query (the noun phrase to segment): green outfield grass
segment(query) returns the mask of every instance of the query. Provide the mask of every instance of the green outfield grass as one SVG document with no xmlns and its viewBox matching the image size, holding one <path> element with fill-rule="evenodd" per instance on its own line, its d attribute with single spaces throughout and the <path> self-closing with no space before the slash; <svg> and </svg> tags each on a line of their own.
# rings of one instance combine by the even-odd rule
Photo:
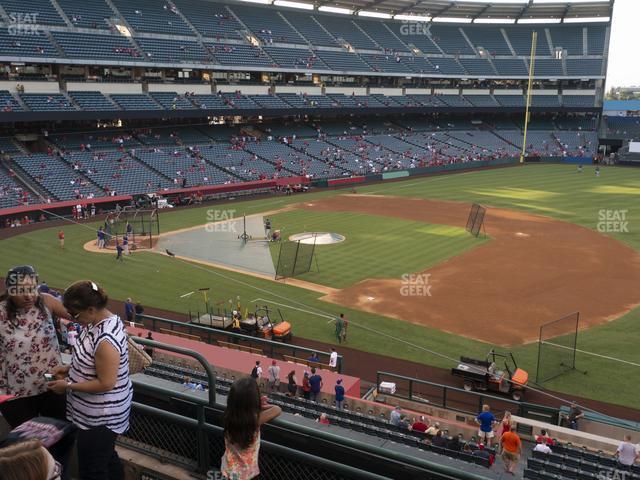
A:
<svg viewBox="0 0 640 480">
<path fill-rule="evenodd" d="M 213 302 L 234 300 L 238 294 L 244 304 L 258 298 L 291 306 L 305 311 L 282 307 L 284 314 L 294 323 L 294 335 L 330 343 L 334 341 L 328 319 L 308 312 L 318 310 L 331 315 L 343 310 L 354 323 L 350 331 L 350 347 L 443 367 L 452 367 L 451 362 L 424 351 L 429 349 L 455 357 L 461 355 L 485 355 L 490 345 L 384 317 L 337 307 L 319 300 L 320 294 L 281 284 L 191 264 L 149 252 L 136 254 L 122 263 L 116 263 L 115 255 L 91 254 L 82 249 L 83 244 L 95 236 L 87 226 L 65 226 L 66 248 L 62 252 L 57 246 L 56 229 L 50 228 L 0 241 L 0 270 L 6 270 L 13 265 L 27 263 L 35 265 L 49 285 L 61 288 L 78 279 L 91 278 L 101 283 L 113 298 L 122 299 L 130 296 L 144 304 L 178 312 L 198 308 L 196 299 L 179 299 L 180 294 L 210 286 Z M 475 172 L 377 184 L 358 188 L 358 192 L 465 201 L 523 210 L 557 218 L 595 229 L 599 220 L 599 210 L 627 210 L 629 233 L 611 233 L 614 237 L 636 249 L 640 248 L 640 168 L 604 168 L 600 178 L 595 178 L 591 166 L 579 175 L 572 166 L 532 165 L 524 167 Z M 632 380 L 638 376 L 637 368 L 578 354 L 578 367 L 588 372 L 586 376 L 579 372 L 570 373 L 548 383 L 547 388 L 637 408 L 640 385 Z M 640 308 L 619 319 L 579 334 L 578 348 L 637 362 L 637 346 L 640 341 Z M 163 232 L 207 223 L 209 210 L 236 209 L 236 215 L 273 211 L 291 203 L 334 195 L 341 191 L 320 191 L 303 196 L 277 197 L 220 206 L 161 212 L 160 225 Z M 376 227 L 369 231 L 366 224 L 375 224 L 376 216 L 363 216 L 356 222 L 336 219 L 355 234 L 343 245 L 344 249 L 357 248 L 373 257 L 372 263 L 384 262 L 387 257 L 406 266 L 416 264 L 414 248 L 397 248 L 384 254 L 373 245 L 367 248 L 366 235 L 377 236 Z M 344 254 L 334 245 L 321 249 L 319 258 L 321 270 L 314 281 L 336 285 L 353 283 L 357 277 L 347 278 L 352 253 Z M 537 345 L 526 345 L 513 349 L 520 364 L 534 377 Z M 439 254 L 420 260 L 427 264 L 455 254 L 473 245 L 461 242 L 454 235 L 452 243 L 443 242 Z M 330 223 L 329 217 L 310 215 L 306 211 L 300 229 L 309 229 Z M 289 229 L 298 221 L 299 211 L 278 214 L 275 218 Z M 425 348 L 414 348 L 375 333 L 356 328 L 358 323 Z M 363 277 L 398 274 L 386 263 L 387 270 L 372 266 Z M 430 233 L 418 232 L 413 222 L 404 222 L 402 227 L 412 227 L 411 238 L 429 237 Z M 399 372 L 423 378 L 422 372 Z M 339 227 L 330 229 L 344 234 Z"/>
<path fill-rule="evenodd" d="M 441 225 L 434 225 L 400 219 L 348 212 L 315 212 L 301 209 L 286 212 L 270 217 L 275 228 L 281 229 L 285 238 L 292 234 L 304 232 L 334 232 L 346 236 L 345 241 L 337 244 L 316 246 L 316 259 L 311 272 L 297 277 L 304 280 L 337 288 L 343 288 L 368 278 L 398 278 L 403 274 L 422 271 L 438 263 L 484 243 L 487 239 L 471 237 L 463 228 Z M 277 262 L 280 244 L 271 244 L 273 259 Z"/>
</svg>

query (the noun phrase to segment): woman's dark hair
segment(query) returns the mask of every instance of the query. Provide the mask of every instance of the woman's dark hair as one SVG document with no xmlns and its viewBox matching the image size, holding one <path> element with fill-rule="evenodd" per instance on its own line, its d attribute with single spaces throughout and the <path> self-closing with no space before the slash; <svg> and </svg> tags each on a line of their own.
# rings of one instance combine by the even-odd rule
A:
<svg viewBox="0 0 640 480">
<path fill-rule="evenodd" d="M 225 437 L 232 443 L 242 449 L 248 448 L 253 441 L 258 429 L 258 421 L 261 408 L 261 404 L 260 393 L 258 385 L 254 378 L 250 377 L 245 377 L 236 381 L 231 387 L 227 401 L 227 408 L 224 415 L 224 427 Z"/>
<path fill-rule="evenodd" d="M 74 283 L 66 289 L 63 295 L 63 304 L 69 313 L 73 314 L 84 311 L 92 307 L 99 310 L 105 308 L 108 302 L 108 298 L 104 290 L 94 282 L 87 280 L 83 280 Z"/>
<path fill-rule="evenodd" d="M 13 287 L 17 287 L 22 283 L 25 278 L 32 278 L 35 282 L 37 287 L 38 281 L 38 275 L 34 267 L 27 265 L 15 267 L 8 271 L 5 280 L 6 291 L 0 295 L 0 303 L 6 302 L 6 308 L 7 318 L 11 320 L 15 319 L 17 308 L 12 299 L 11 291 Z M 42 296 L 38 295 L 35 301 L 35 307 L 44 315 L 46 315 L 46 308 Z"/>
</svg>

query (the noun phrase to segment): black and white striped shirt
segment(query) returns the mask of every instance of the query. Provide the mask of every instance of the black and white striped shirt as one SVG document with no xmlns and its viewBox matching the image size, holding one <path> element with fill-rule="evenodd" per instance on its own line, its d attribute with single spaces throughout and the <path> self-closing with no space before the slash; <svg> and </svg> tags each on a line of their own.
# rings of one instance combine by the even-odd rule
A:
<svg viewBox="0 0 640 480">
<path fill-rule="evenodd" d="M 95 353 L 102 342 L 108 342 L 121 354 L 115 387 L 111 391 L 97 394 L 72 391 L 68 393 L 67 410 L 67 416 L 75 425 L 84 430 L 96 427 L 105 426 L 115 433 L 122 434 L 128 429 L 133 387 L 129 377 L 129 366 L 127 336 L 120 319 L 117 315 L 113 315 L 84 331 L 77 340 L 73 352 L 69 378 L 72 383 L 80 383 L 97 379 L 95 364 Z"/>
</svg>

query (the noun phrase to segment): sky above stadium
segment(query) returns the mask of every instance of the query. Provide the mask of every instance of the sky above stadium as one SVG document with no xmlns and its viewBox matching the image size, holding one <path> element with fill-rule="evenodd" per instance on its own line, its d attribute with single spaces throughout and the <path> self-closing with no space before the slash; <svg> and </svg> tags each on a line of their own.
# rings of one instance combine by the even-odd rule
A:
<svg viewBox="0 0 640 480">
<path fill-rule="evenodd" d="M 614 4 L 612 32 L 610 42 L 607 82 L 607 89 L 616 86 L 640 86 L 640 0 L 616 0 Z"/>
</svg>

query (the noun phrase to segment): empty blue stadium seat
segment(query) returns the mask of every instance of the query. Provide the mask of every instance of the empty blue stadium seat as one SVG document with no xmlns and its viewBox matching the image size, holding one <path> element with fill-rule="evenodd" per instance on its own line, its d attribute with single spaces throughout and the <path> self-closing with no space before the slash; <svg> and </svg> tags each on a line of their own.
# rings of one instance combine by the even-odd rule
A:
<svg viewBox="0 0 640 480">
<path fill-rule="evenodd" d="M 162 1 L 148 0 L 136 0 L 134 3 L 129 0 L 112 0 L 117 9 L 124 17 L 130 26 L 137 31 L 179 35 L 193 35 L 194 33 L 178 14 L 171 11 L 170 5 Z"/>
<path fill-rule="evenodd" d="M 153 92 L 149 95 L 166 109 L 169 110 L 190 110 L 196 108 L 190 100 L 186 97 L 175 92 Z"/>
<path fill-rule="evenodd" d="M 13 96 L 9 91 L 5 90 L 0 90 L 0 112 L 11 112 L 22 111 L 23 109 L 19 102 Z"/>
<path fill-rule="evenodd" d="M 259 38 L 264 42 L 268 44 L 274 42 L 300 44 L 306 43 L 304 39 L 280 16 L 278 11 L 272 8 L 262 8 L 253 6 L 233 5 L 231 8 L 245 25 Z"/>
<path fill-rule="evenodd" d="M 467 55 L 474 55 L 475 53 L 471 47 L 457 27 L 432 24 L 430 32 L 433 39 L 445 53 L 456 55 L 456 54 Z"/>
<path fill-rule="evenodd" d="M 567 71 L 568 75 L 575 76 L 585 75 L 586 76 L 601 76 L 603 68 L 603 60 L 601 59 L 584 58 L 580 59 L 574 58 L 567 58 L 566 63 Z"/>
<path fill-rule="evenodd" d="M 213 56 L 201 46 L 202 45 L 195 41 L 178 40 L 154 38 L 136 38 L 136 41 L 145 54 L 145 58 L 151 61 L 158 62 L 183 63 L 184 62 L 210 62 Z"/>
<path fill-rule="evenodd" d="M 537 30 L 537 35 L 536 56 L 551 56 L 551 51 L 546 36 L 545 30 L 541 28 L 532 29 L 534 28 L 514 26 L 505 28 L 509 40 L 517 55 L 524 55 L 529 56 L 531 52 L 532 32 Z"/>
<path fill-rule="evenodd" d="M 31 34 L 14 34 L 11 26 L 0 29 L 0 54 L 3 56 L 28 57 L 40 58 L 45 57 L 58 57 L 59 55 L 55 48 L 44 34 L 35 35 Z"/>
<path fill-rule="evenodd" d="M 241 39 L 239 32 L 242 27 L 223 4 L 219 4 L 197 0 L 174 0 L 174 3 L 190 22 L 203 36 L 214 38 L 218 40 L 231 39 Z"/>
<path fill-rule="evenodd" d="M 76 104 L 78 104 L 82 110 L 89 111 L 109 111 L 118 110 L 119 108 L 115 106 L 99 91 L 80 91 L 74 92 L 70 91 L 69 94 Z"/>
<path fill-rule="evenodd" d="M 53 6 L 48 0 L 2 0 L 0 3 L 10 18 L 12 25 L 17 26 L 29 27 L 33 25 L 37 28 L 38 24 L 49 25 L 59 25 L 64 26 L 65 22 Z"/>
<path fill-rule="evenodd" d="M 142 53 L 127 38 L 120 35 L 91 33 L 93 34 L 70 32 L 52 32 L 54 38 L 68 57 L 73 58 L 100 59 L 108 59 L 116 61 L 144 61 L 145 59 Z"/>
<path fill-rule="evenodd" d="M 76 109 L 63 94 L 21 94 L 20 97 L 30 110 L 35 111 L 75 111 Z"/>
<path fill-rule="evenodd" d="M 465 33 L 476 49 L 483 48 L 490 56 L 501 55 L 513 55 L 500 29 L 478 26 L 470 26 L 468 27 L 462 27 Z"/>
<path fill-rule="evenodd" d="M 337 39 L 341 38 L 348 43 L 354 48 L 361 49 L 380 50 L 380 47 L 376 44 L 349 19 L 332 16 L 316 15 L 315 19 L 328 31 Z"/>
<path fill-rule="evenodd" d="M 480 58 L 460 58 L 459 61 L 469 74 L 473 75 L 486 76 L 495 76 L 496 74 L 490 63 L 488 59 Z"/>
<path fill-rule="evenodd" d="M 370 72 L 372 68 L 362 60 L 358 55 L 344 51 L 329 51 L 319 50 L 315 52 L 321 60 L 333 70 L 342 71 L 351 71 Z"/>
<path fill-rule="evenodd" d="M 116 18 L 118 17 L 111 9 L 104 0 L 94 0 L 90 1 L 82 0 L 56 0 L 74 26 L 85 28 L 93 28 L 104 29 L 108 28 L 108 23 L 105 19 Z"/>
<path fill-rule="evenodd" d="M 222 65 L 240 65 L 263 66 L 274 66 L 274 61 L 258 48 L 251 45 L 241 44 L 228 44 L 206 43 L 206 46 L 213 57 Z"/>
<path fill-rule="evenodd" d="M 146 94 L 111 94 L 110 97 L 124 110 L 162 110 L 162 107 L 155 102 Z"/>
<path fill-rule="evenodd" d="M 560 27 L 550 27 L 549 31 L 551 35 L 551 40 L 555 49 L 561 47 L 566 50 L 568 55 L 583 55 L 583 26 L 576 26 L 564 25 Z"/>
<path fill-rule="evenodd" d="M 281 13 L 304 38 L 313 45 L 322 46 L 338 46 L 339 44 L 333 36 L 332 36 L 320 26 L 313 16 L 305 13 L 294 12 L 290 11 L 282 11 Z"/>
<path fill-rule="evenodd" d="M 522 59 L 512 58 L 514 59 L 500 58 L 496 58 L 491 60 L 499 75 L 506 76 L 528 76 L 528 66 Z"/>
</svg>

